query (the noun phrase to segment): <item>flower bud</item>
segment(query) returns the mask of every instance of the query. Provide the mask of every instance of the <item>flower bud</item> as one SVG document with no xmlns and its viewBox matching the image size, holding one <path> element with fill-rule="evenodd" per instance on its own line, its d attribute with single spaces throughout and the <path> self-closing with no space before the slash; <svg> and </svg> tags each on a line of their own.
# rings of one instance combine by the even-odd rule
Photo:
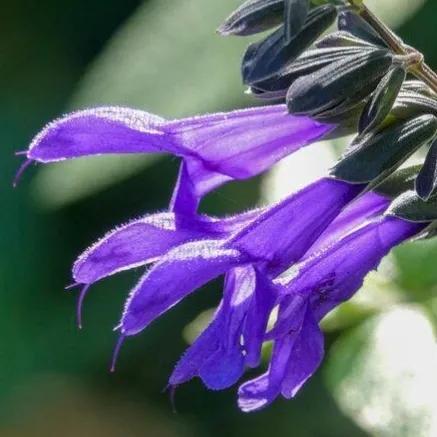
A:
<svg viewBox="0 0 437 437">
<path fill-rule="evenodd" d="M 217 32 L 224 36 L 231 35 L 246 36 L 262 32 L 282 24 L 284 17 L 284 0 L 248 0 L 232 13 L 218 29 Z"/>
<path fill-rule="evenodd" d="M 351 47 L 378 48 L 373 45 L 365 40 L 359 38 L 348 32 L 344 31 L 336 31 L 338 32 L 331 33 L 317 41 L 314 45 L 318 48 L 339 47 Z"/>
<path fill-rule="evenodd" d="M 367 91 L 370 95 L 376 87 L 376 81 L 386 74 L 393 62 L 393 56 L 388 50 L 374 50 L 370 52 L 366 50 L 358 55 L 348 56 L 325 67 L 313 74 L 302 77 L 295 81 L 290 88 L 287 95 L 287 104 L 290 113 L 297 115 L 313 115 L 329 109 L 339 104 L 349 97 L 354 95 L 366 88 L 371 84 L 375 84 L 373 88 Z"/>
<path fill-rule="evenodd" d="M 434 114 L 437 118 L 437 103 L 435 98 L 431 98 L 416 92 L 404 91 L 404 87 L 403 87 L 397 98 L 390 114 L 393 119 L 403 120 L 426 114 Z"/>
<path fill-rule="evenodd" d="M 378 46 L 382 47 L 386 47 L 386 44 L 367 22 L 362 19 L 358 14 L 349 10 L 344 10 L 339 13 L 338 20 L 338 29 L 341 31 L 345 31 L 349 32 L 355 36 L 372 44 Z"/>
<path fill-rule="evenodd" d="M 285 31 L 285 44 L 289 43 L 296 37 L 303 27 L 306 21 L 309 11 L 309 0 L 284 0 L 285 10 L 285 25 L 284 23 Z"/>
<path fill-rule="evenodd" d="M 242 74 L 243 82 L 250 85 L 278 74 L 288 65 L 292 62 L 308 48 L 332 23 L 336 17 L 336 8 L 331 5 L 325 5 L 311 10 L 305 23 L 299 34 L 294 37 L 289 43 L 286 43 L 284 26 L 280 28 L 263 40 L 249 46 L 242 60 Z"/>
<path fill-rule="evenodd" d="M 289 65 L 280 73 L 262 81 L 253 83 L 251 87 L 251 92 L 258 97 L 263 99 L 280 98 L 285 99 L 288 89 L 294 81 L 303 76 L 311 74 L 332 63 L 340 60 L 346 56 L 356 55 L 362 52 L 364 48 L 358 47 L 334 47 L 330 48 L 325 48 L 309 50 L 302 54 L 299 58 Z M 364 50 L 371 50 L 369 47 Z"/>
</svg>

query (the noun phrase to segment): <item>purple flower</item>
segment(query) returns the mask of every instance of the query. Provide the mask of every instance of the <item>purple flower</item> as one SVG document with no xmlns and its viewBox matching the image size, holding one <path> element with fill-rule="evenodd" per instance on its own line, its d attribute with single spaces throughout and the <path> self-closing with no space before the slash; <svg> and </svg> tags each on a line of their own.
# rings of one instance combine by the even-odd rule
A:
<svg viewBox="0 0 437 437">
<path fill-rule="evenodd" d="M 116 107 L 105 107 L 73 113 L 51 123 L 33 140 L 26 154 L 29 161 L 46 163 L 92 155 L 112 154 L 169 153 L 183 158 L 178 180 L 171 204 L 171 209 L 178 212 L 191 213 L 195 211 L 202 196 L 228 181 L 247 179 L 265 171 L 278 161 L 301 148 L 314 142 L 333 130 L 334 126 L 317 122 L 307 117 L 297 117 L 289 115 L 284 104 L 195 117 L 172 121 L 168 121 L 143 111 Z"/>
<path fill-rule="evenodd" d="M 178 385 L 198 375 L 208 387 L 214 389 L 224 388 L 236 382 L 244 371 L 243 362 L 249 367 L 255 367 L 259 365 L 262 344 L 265 340 L 267 323 L 273 308 L 280 300 L 281 296 L 280 292 L 282 285 L 274 283 L 271 278 L 278 271 L 276 263 L 271 264 L 267 261 L 235 268 L 227 274 L 223 301 L 212 322 L 187 351 L 177 365 L 170 379 L 170 385 Z M 369 192 L 348 207 L 336 218 L 311 246 L 311 251 L 337 240 L 344 233 L 350 232 L 364 220 L 377 216 L 387 208 L 389 202 L 388 198 Z M 303 225 L 293 228 L 293 222 L 283 224 L 276 222 L 277 229 L 285 230 L 290 228 L 289 232 L 295 236 L 293 240 L 284 241 L 272 240 L 277 243 L 292 246 L 299 238 L 300 231 L 309 230 Z M 329 185 L 332 181 L 322 180 L 290 198 L 294 200 L 305 195 L 309 201 L 309 191 L 314 195 L 322 193 L 316 189 L 322 186 L 327 190 L 335 187 Z M 240 326 L 238 334 L 232 333 L 233 342 L 228 341 L 230 324 L 224 323 L 224 316 L 231 320 L 236 316 Z M 220 369 L 213 369 L 204 363 L 213 362 L 210 357 L 224 356 L 233 357 L 234 361 L 226 360 L 220 362 Z M 301 249 L 290 257 L 290 252 L 280 250 L 280 256 L 284 256 L 284 264 L 292 262 L 296 257 L 301 257 L 305 249 Z M 250 228 L 244 232 L 249 239 L 251 232 Z M 297 323 L 294 319 L 290 317 L 290 323 Z M 332 198 L 327 200 L 327 205 L 332 203 Z M 217 381 L 223 381 L 223 385 L 219 386 Z M 293 210 L 293 202 L 288 206 Z M 253 243 L 258 246 L 260 240 Z M 303 260 L 310 255 L 303 255 Z M 240 338 L 244 340 L 240 345 Z M 320 213 L 319 218 L 324 216 Z"/>
<path fill-rule="evenodd" d="M 158 260 L 144 276 L 132 293 L 126 307 L 121 327 L 123 335 L 134 335 L 143 329 L 153 320 L 194 290 L 209 281 L 235 267 L 247 264 L 257 264 L 268 270 L 271 275 L 280 273 L 299 260 L 347 204 L 361 192 L 363 187 L 328 178 L 323 178 L 272 207 L 253 211 L 228 219 L 213 219 L 202 216 L 195 218 L 167 213 L 153 215 L 130 223 L 108 234 L 79 257 L 73 268 L 73 275 L 76 282 L 87 286 L 114 273 Z"/>
<path fill-rule="evenodd" d="M 198 375 L 208 387 L 215 389 L 225 388 L 237 381 L 244 370 L 244 365 L 255 367 L 259 364 L 261 350 L 269 317 L 277 299 L 276 286 L 271 283 L 272 278 L 288 269 L 292 264 L 299 261 L 336 218 L 345 206 L 362 191 L 363 186 L 354 185 L 328 178 L 323 178 L 272 207 L 262 210 L 241 227 L 230 232 L 227 238 L 202 239 L 179 245 L 167 252 L 140 280 L 127 301 L 119 327 L 122 337 L 136 335 L 157 318 L 205 283 L 226 273 L 224 296 L 213 322 L 190 348 L 179 363 L 170 379 L 170 385 L 178 385 Z M 212 355 L 226 357 L 222 360 L 210 359 Z M 240 343 L 240 337 L 244 337 L 244 349 Z M 333 224 L 335 233 L 338 225 Z"/>
<path fill-rule="evenodd" d="M 272 331 L 267 334 L 266 339 L 275 340 L 269 369 L 261 376 L 242 385 L 239 390 L 239 406 L 244 411 L 254 411 L 267 405 L 281 394 L 286 398 L 292 398 L 317 369 L 321 362 L 324 354 L 323 335 L 319 327 L 319 323 L 325 315 L 341 303 L 349 299 L 361 286 L 366 275 L 372 270 L 376 269 L 381 260 L 393 247 L 414 236 L 424 228 L 424 224 L 408 222 L 395 217 L 379 215 L 367 219 L 362 225 L 352 230 L 346 230 L 341 237 L 337 234 L 336 239 L 332 239 L 325 245 L 319 245 L 316 250 L 295 266 L 295 272 L 291 276 L 279 279 L 274 282 L 278 290 L 279 311 L 276 323 Z"/>
<path fill-rule="evenodd" d="M 344 207 L 358 195 L 364 187 L 328 178 L 323 178 L 273 206 L 244 213 L 232 218 L 215 219 L 204 216 L 191 217 L 182 214 L 166 213 L 151 215 L 127 224 L 106 235 L 78 258 L 73 269 L 73 275 L 76 282 L 85 286 L 79 300 L 78 318 L 80 322 L 80 308 L 85 294 L 92 283 L 120 271 L 155 262 L 151 269 L 140 280 L 128 299 L 119 328 L 123 337 L 137 334 L 158 317 L 202 285 L 223 274 L 227 274 L 225 292 L 218 319 L 228 320 L 243 314 L 244 319 L 251 320 L 243 330 L 247 345 L 245 364 L 254 367 L 258 365 L 267 322 L 275 300 L 274 287 L 270 287 L 268 278 L 277 275 L 299 260 L 324 232 L 330 223 L 334 221 L 333 230 L 341 225 L 341 217 L 335 220 Z M 247 307 L 236 308 L 229 302 L 241 302 L 240 293 L 244 293 L 241 284 L 246 284 L 252 276 L 252 288 L 246 299 Z M 225 330 L 221 326 L 224 322 L 216 322 L 209 328 L 222 334 Z M 351 222 L 362 213 L 349 212 Z M 172 384 L 179 379 L 172 376 Z M 237 316 L 229 315 L 235 309 Z M 213 342 L 207 341 L 210 348 Z"/>
<path fill-rule="evenodd" d="M 391 201 L 387 197 L 365 191 L 366 185 L 350 183 L 327 177 L 319 180 L 274 205 L 257 209 L 227 218 L 216 218 L 196 213 L 199 203 L 204 195 L 228 181 L 246 179 L 265 171 L 280 159 L 328 134 L 335 128 L 304 117 L 289 116 L 284 105 L 272 106 L 170 121 L 139 111 L 123 108 L 103 108 L 74 113 L 50 124 L 35 138 L 27 152 L 27 162 L 36 161 L 45 163 L 91 155 L 121 153 L 169 153 L 183 158 L 169 211 L 149 215 L 132 221 L 110 232 L 83 253 L 73 265 L 73 279 L 83 287 L 78 303 L 78 319 L 81 324 L 81 305 L 90 286 L 97 281 L 122 271 L 152 264 L 128 296 L 118 329 L 121 335 L 114 356 L 114 361 L 124 338 L 137 334 L 183 299 L 208 282 L 222 275 L 225 279 L 223 296 L 211 322 L 181 358 L 170 377 L 169 384 L 174 387 L 198 376 L 212 390 L 224 389 L 236 383 L 248 367 L 257 367 L 261 360 L 261 348 L 266 341 L 274 341 L 274 346 L 268 372 L 242 385 L 239 391 L 239 405 L 245 411 L 256 410 L 272 402 L 277 396 L 292 397 L 319 366 L 323 356 L 323 336 L 319 327 L 320 320 L 339 303 L 351 297 L 361 285 L 364 277 L 392 247 L 419 232 L 425 226 L 382 215 Z M 268 321 L 276 307 L 278 311 L 275 327 L 267 333 Z M 293 266 L 293 277 L 286 273 Z"/>
</svg>

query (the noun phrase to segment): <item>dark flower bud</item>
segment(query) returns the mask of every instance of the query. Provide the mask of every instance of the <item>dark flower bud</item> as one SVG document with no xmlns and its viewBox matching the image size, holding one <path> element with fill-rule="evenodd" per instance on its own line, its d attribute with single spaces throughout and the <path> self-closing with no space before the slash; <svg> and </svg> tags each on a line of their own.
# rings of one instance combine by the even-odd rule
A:
<svg viewBox="0 0 437 437">
<path fill-rule="evenodd" d="M 364 40 L 374 45 L 382 47 L 386 47 L 385 43 L 367 22 L 365 21 L 358 15 L 356 13 L 349 10 L 344 10 L 339 13 L 338 20 L 338 30 L 349 32 L 360 39 Z"/>
<path fill-rule="evenodd" d="M 369 83 L 364 86 L 357 92 L 349 96 L 338 104 L 331 107 L 318 113 L 313 115 L 314 118 L 320 121 L 332 124 L 340 124 L 343 126 L 348 123 L 352 123 L 353 129 L 352 133 L 357 131 L 360 117 L 371 95 L 380 82 L 380 78 L 376 78 L 374 81 Z"/>
<path fill-rule="evenodd" d="M 437 186 L 437 140 L 434 140 L 427 154 L 426 158 L 422 167 L 417 177 L 415 187 L 417 194 L 424 200 L 428 200 L 433 193 Z"/>
<path fill-rule="evenodd" d="M 436 98 L 436 94 L 430 89 L 428 85 L 426 85 L 423 81 L 419 80 L 409 80 L 405 81 L 402 87 L 402 91 L 406 91 L 418 93 L 424 96 Z"/>
<path fill-rule="evenodd" d="M 245 36 L 255 34 L 269 29 L 278 26 L 283 23 L 284 17 L 284 0 L 248 0 L 232 13 L 218 29 L 217 32 L 224 36 L 233 35 Z"/>
<path fill-rule="evenodd" d="M 265 80 L 252 84 L 251 90 L 257 97 L 265 99 L 278 98 L 284 99 L 291 84 L 300 77 L 311 74 L 332 63 L 342 59 L 346 56 L 356 55 L 362 52 L 362 47 L 335 47 L 328 48 L 308 50 L 292 63 L 283 69 L 280 73 Z"/>
<path fill-rule="evenodd" d="M 429 222 L 437 220 L 437 197 L 435 196 L 426 201 L 420 198 L 414 190 L 411 190 L 403 193 L 392 202 L 385 215 L 392 215 L 408 221 L 423 223 Z"/>
<path fill-rule="evenodd" d="M 367 47 L 374 48 L 378 48 L 373 45 L 365 40 L 359 38 L 348 32 L 344 31 L 337 31 L 326 36 L 322 38 L 315 43 L 315 46 L 319 48 L 338 47 L 361 47 L 365 48 Z"/>
<path fill-rule="evenodd" d="M 263 40 L 257 43 L 251 44 L 248 48 L 243 58 L 242 65 L 242 74 L 243 82 L 249 85 L 264 80 L 281 72 L 286 66 L 292 62 L 308 48 L 330 25 L 335 20 L 336 14 L 336 8 L 330 4 L 312 9 L 309 14 L 304 26 L 296 37 L 287 44 L 285 44 L 285 36 L 283 26 Z"/>
<path fill-rule="evenodd" d="M 393 56 L 388 50 L 375 50 L 369 51 L 365 50 L 356 56 L 348 56 L 339 61 L 333 63 L 310 75 L 302 77 L 295 81 L 290 88 L 287 95 L 287 103 L 290 114 L 313 115 L 329 109 L 343 102 L 347 98 L 356 94 L 365 88 L 370 95 L 375 88 L 377 80 L 386 74 L 393 62 Z M 374 85 L 372 89 L 367 89 L 370 84 Z"/>
<path fill-rule="evenodd" d="M 404 120 L 424 114 L 431 114 L 437 117 L 437 102 L 435 98 L 431 98 L 416 92 L 404 91 L 404 85 L 397 98 L 390 114 L 393 119 Z"/>
<path fill-rule="evenodd" d="M 424 115 L 413 119 L 398 123 L 375 134 L 371 133 L 357 139 L 346 152 L 345 154 L 331 171 L 332 175 L 340 179 L 353 183 L 367 183 L 372 182 L 373 186 L 382 181 L 411 156 L 415 151 L 434 137 L 437 131 L 437 118 L 431 115 Z"/>
<path fill-rule="evenodd" d="M 309 0 L 284 0 L 285 10 L 285 15 L 284 17 L 285 21 L 284 25 L 285 31 L 285 44 L 288 44 L 296 37 L 303 27 L 306 21 L 309 11 Z"/>
<path fill-rule="evenodd" d="M 359 122 L 359 133 L 362 134 L 366 133 L 380 126 L 385 119 L 389 114 L 401 89 L 403 83 L 406 77 L 406 71 L 404 66 L 393 66 L 380 82 L 371 98 L 364 109 Z"/>
</svg>

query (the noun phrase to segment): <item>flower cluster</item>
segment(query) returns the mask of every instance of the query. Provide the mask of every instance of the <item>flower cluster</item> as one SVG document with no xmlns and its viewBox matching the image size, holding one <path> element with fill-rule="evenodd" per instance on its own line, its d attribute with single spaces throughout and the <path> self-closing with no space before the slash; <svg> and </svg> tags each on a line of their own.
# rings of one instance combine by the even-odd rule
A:
<svg viewBox="0 0 437 437">
<path fill-rule="evenodd" d="M 218 29 L 221 34 L 248 35 L 275 28 L 273 33 L 248 48 L 242 62 L 242 78 L 255 96 L 272 101 L 269 106 L 169 121 L 136 109 L 108 107 L 76 112 L 49 124 L 33 141 L 26 153 L 28 162 L 48 163 L 92 155 L 138 153 L 165 153 L 181 157 L 179 176 L 168 210 L 134 220 L 105 235 L 81 255 L 73 266 L 73 279 L 82 286 L 78 308 L 79 322 L 83 298 L 93 283 L 118 272 L 141 266 L 150 266 L 128 297 L 118 328 L 121 341 L 138 333 L 176 304 L 214 278 L 224 275 L 223 296 L 209 325 L 182 356 L 170 377 L 169 385 L 174 387 L 198 376 L 209 389 L 227 389 L 241 378 L 246 369 L 260 366 L 263 343 L 274 343 L 267 372 L 239 386 L 238 403 L 243 412 L 261 409 L 280 395 L 291 399 L 319 366 L 324 354 L 324 339 L 319 324 L 325 315 L 358 291 L 365 277 L 393 247 L 417 235 L 432 235 L 431 223 L 437 218 L 434 191 L 437 181 L 437 143 L 432 146 L 423 167 L 395 171 L 419 147 L 432 142 L 437 132 L 436 94 L 427 85 L 406 77 L 420 60 L 415 52 L 404 56 L 394 53 L 382 38 L 343 1 L 338 6 L 328 3 L 313 7 L 308 0 L 248 0 Z M 202 197 L 229 181 L 248 179 L 269 169 L 279 160 L 323 138 L 338 137 L 351 132 L 359 133 L 331 173 L 278 203 L 224 218 L 211 217 L 198 211 Z M 339 31 L 316 41 L 338 16 Z"/>
</svg>

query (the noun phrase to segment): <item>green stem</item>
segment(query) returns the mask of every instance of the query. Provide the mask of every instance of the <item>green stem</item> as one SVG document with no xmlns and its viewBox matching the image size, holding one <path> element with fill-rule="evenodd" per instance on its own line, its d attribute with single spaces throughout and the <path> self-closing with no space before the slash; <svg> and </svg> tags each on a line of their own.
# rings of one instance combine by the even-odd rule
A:
<svg viewBox="0 0 437 437">
<path fill-rule="evenodd" d="M 387 26 L 365 5 L 363 0 L 349 0 L 350 4 L 354 7 L 356 11 L 378 34 L 386 43 L 389 48 L 396 54 L 405 56 L 417 51 L 405 45 L 401 39 Z M 409 70 L 409 72 L 428 85 L 433 91 L 437 93 L 437 75 L 423 60 L 414 65 L 413 64 Z"/>
</svg>

